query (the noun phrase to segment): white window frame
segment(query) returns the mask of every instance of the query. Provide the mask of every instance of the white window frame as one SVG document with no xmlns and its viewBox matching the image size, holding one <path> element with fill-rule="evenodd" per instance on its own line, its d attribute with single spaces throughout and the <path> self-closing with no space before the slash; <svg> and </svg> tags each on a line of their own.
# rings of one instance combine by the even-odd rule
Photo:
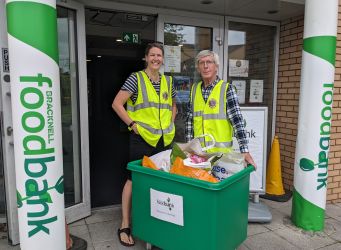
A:
<svg viewBox="0 0 341 250">
<path fill-rule="evenodd" d="M 183 12 L 175 12 L 173 13 L 177 13 L 180 15 L 175 15 L 159 14 L 157 21 L 157 41 L 164 42 L 164 24 L 167 23 L 182 25 L 193 26 L 199 27 L 212 28 L 213 33 L 212 34 L 212 46 L 213 51 L 219 55 L 223 55 L 223 39 L 224 31 L 223 26 L 224 20 L 223 16 L 217 16 L 205 15 L 197 13 L 191 13 L 191 16 L 186 12 L 186 16 L 182 16 Z M 223 77 L 223 72 L 224 66 L 223 64 L 224 60 L 223 56 L 219 56 L 219 65 L 218 73 L 219 77 Z"/>
<path fill-rule="evenodd" d="M 81 160 L 81 181 L 79 178 L 75 178 L 75 183 L 82 181 L 81 182 L 82 188 L 81 192 L 82 196 L 82 202 L 66 208 L 65 213 L 67 222 L 70 223 L 91 215 L 90 190 L 90 172 L 89 139 L 88 116 L 88 96 L 87 89 L 88 91 L 86 64 L 86 50 L 85 15 L 85 9 L 84 4 L 70 0 L 69 0 L 66 3 L 62 2 L 58 2 L 57 5 L 66 8 L 76 10 L 77 40 L 77 56 L 78 82 L 79 114 L 79 133 Z M 73 90 L 75 90 L 75 86 L 73 86 Z M 77 139 L 79 138 L 73 138 L 73 140 Z M 72 129 L 78 129 L 77 127 Z M 73 107 L 73 112 L 75 111 Z"/>
</svg>

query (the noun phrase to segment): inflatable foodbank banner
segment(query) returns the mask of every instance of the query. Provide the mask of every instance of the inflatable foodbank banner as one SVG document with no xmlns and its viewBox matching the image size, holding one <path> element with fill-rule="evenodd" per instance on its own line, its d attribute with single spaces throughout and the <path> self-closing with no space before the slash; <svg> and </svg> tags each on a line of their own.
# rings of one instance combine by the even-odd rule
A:
<svg viewBox="0 0 341 250">
<path fill-rule="evenodd" d="M 14 1 L 8 0 L 6 6 L 7 13 L 9 54 L 11 63 L 10 67 L 11 77 L 11 90 L 14 136 L 14 146 L 16 173 L 17 198 L 21 249 L 66 249 L 65 233 L 62 146 L 60 100 L 60 89 L 58 59 L 56 5 L 55 1 Z"/>
<path fill-rule="evenodd" d="M 338 0 L 323 1 L 319 0 L 310 0 L 305 2 L 305 14 L 303 44 L 301 80 L 299 110 L 298 129 L 298 133 L 296 145 L 294 175 L 294 187 L 292 209 L 292 220 L 295 225 L 306 230 L 321 231 L 324 227 L 324 221 L 326 198 L 328 171 L 328 155 L 330 144 L 329 144 L 331 128 L 333 87 L 334 83 L 336 40 L 338 17 Z"/>
</svg>

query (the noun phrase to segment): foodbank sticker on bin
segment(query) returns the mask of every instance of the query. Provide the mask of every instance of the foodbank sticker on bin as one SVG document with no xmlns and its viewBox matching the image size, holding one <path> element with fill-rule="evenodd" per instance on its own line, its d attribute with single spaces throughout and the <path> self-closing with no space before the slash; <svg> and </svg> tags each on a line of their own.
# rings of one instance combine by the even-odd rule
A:
<svg viewBox="0 0 341 250">
<path fill-rule="evenodd" d="M 184 226 L 183 213 L 183 197 L 178 195 L 162 192 L 152 189 L 150 189 L 151 216 L 155 218 L 175 224 L 182 226 Z"/>
</svg>

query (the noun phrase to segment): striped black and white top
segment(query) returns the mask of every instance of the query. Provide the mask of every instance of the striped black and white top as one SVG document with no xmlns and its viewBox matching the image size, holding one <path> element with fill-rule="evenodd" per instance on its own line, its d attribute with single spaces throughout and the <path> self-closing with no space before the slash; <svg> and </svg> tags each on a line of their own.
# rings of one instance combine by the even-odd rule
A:
<svg viewBox="0 0 341 250">
<path fill-rule="evenodd" d="M 133 103 L 136 101 L 138 93 L 138 81 L 136 73 L 134 72 L 127 78 L 125 82 L 121 88 L 121 90 L 127 91 L 133 94 L 132 95 L 131 97 L 130 97 Z M 158 95 L 159 95 L 160 89 L 160 80 L 158 82 L 154 82 L 149 78 Z M 173 83 L 172 88 L 172 98 L 175 98 L 176 96 L 176 92 Z M 161 73 L 160 75 L 160 79 L 161 79 Z"/>
</svg>

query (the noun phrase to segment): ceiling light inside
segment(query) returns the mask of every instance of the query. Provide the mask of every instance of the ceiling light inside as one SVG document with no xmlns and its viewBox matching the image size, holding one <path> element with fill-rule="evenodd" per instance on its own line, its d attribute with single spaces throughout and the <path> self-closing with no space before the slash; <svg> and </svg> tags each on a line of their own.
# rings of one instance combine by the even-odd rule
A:
<svg viewBox="0 0 341 250">
<path fill-rule="evenodd" d="M 270 14 L 274 14 L 278 13 L 278 10 L 270 10 L 266 13 Z"/>
<path fill-rule="evenodd" d="M 269 14 L 275 14 L 279 12 L 280 8 L 280 0 L 271 0 L 269 4 L 267 6 L 268 11 L 266 12 Z"/>
<path fill-rule="evenodd" d="M 203 0 L 201 1 L 200 2 L 200 3 L 206 5 L 211 4 L 214 2 L 211 0 Z"/>
</svg>

